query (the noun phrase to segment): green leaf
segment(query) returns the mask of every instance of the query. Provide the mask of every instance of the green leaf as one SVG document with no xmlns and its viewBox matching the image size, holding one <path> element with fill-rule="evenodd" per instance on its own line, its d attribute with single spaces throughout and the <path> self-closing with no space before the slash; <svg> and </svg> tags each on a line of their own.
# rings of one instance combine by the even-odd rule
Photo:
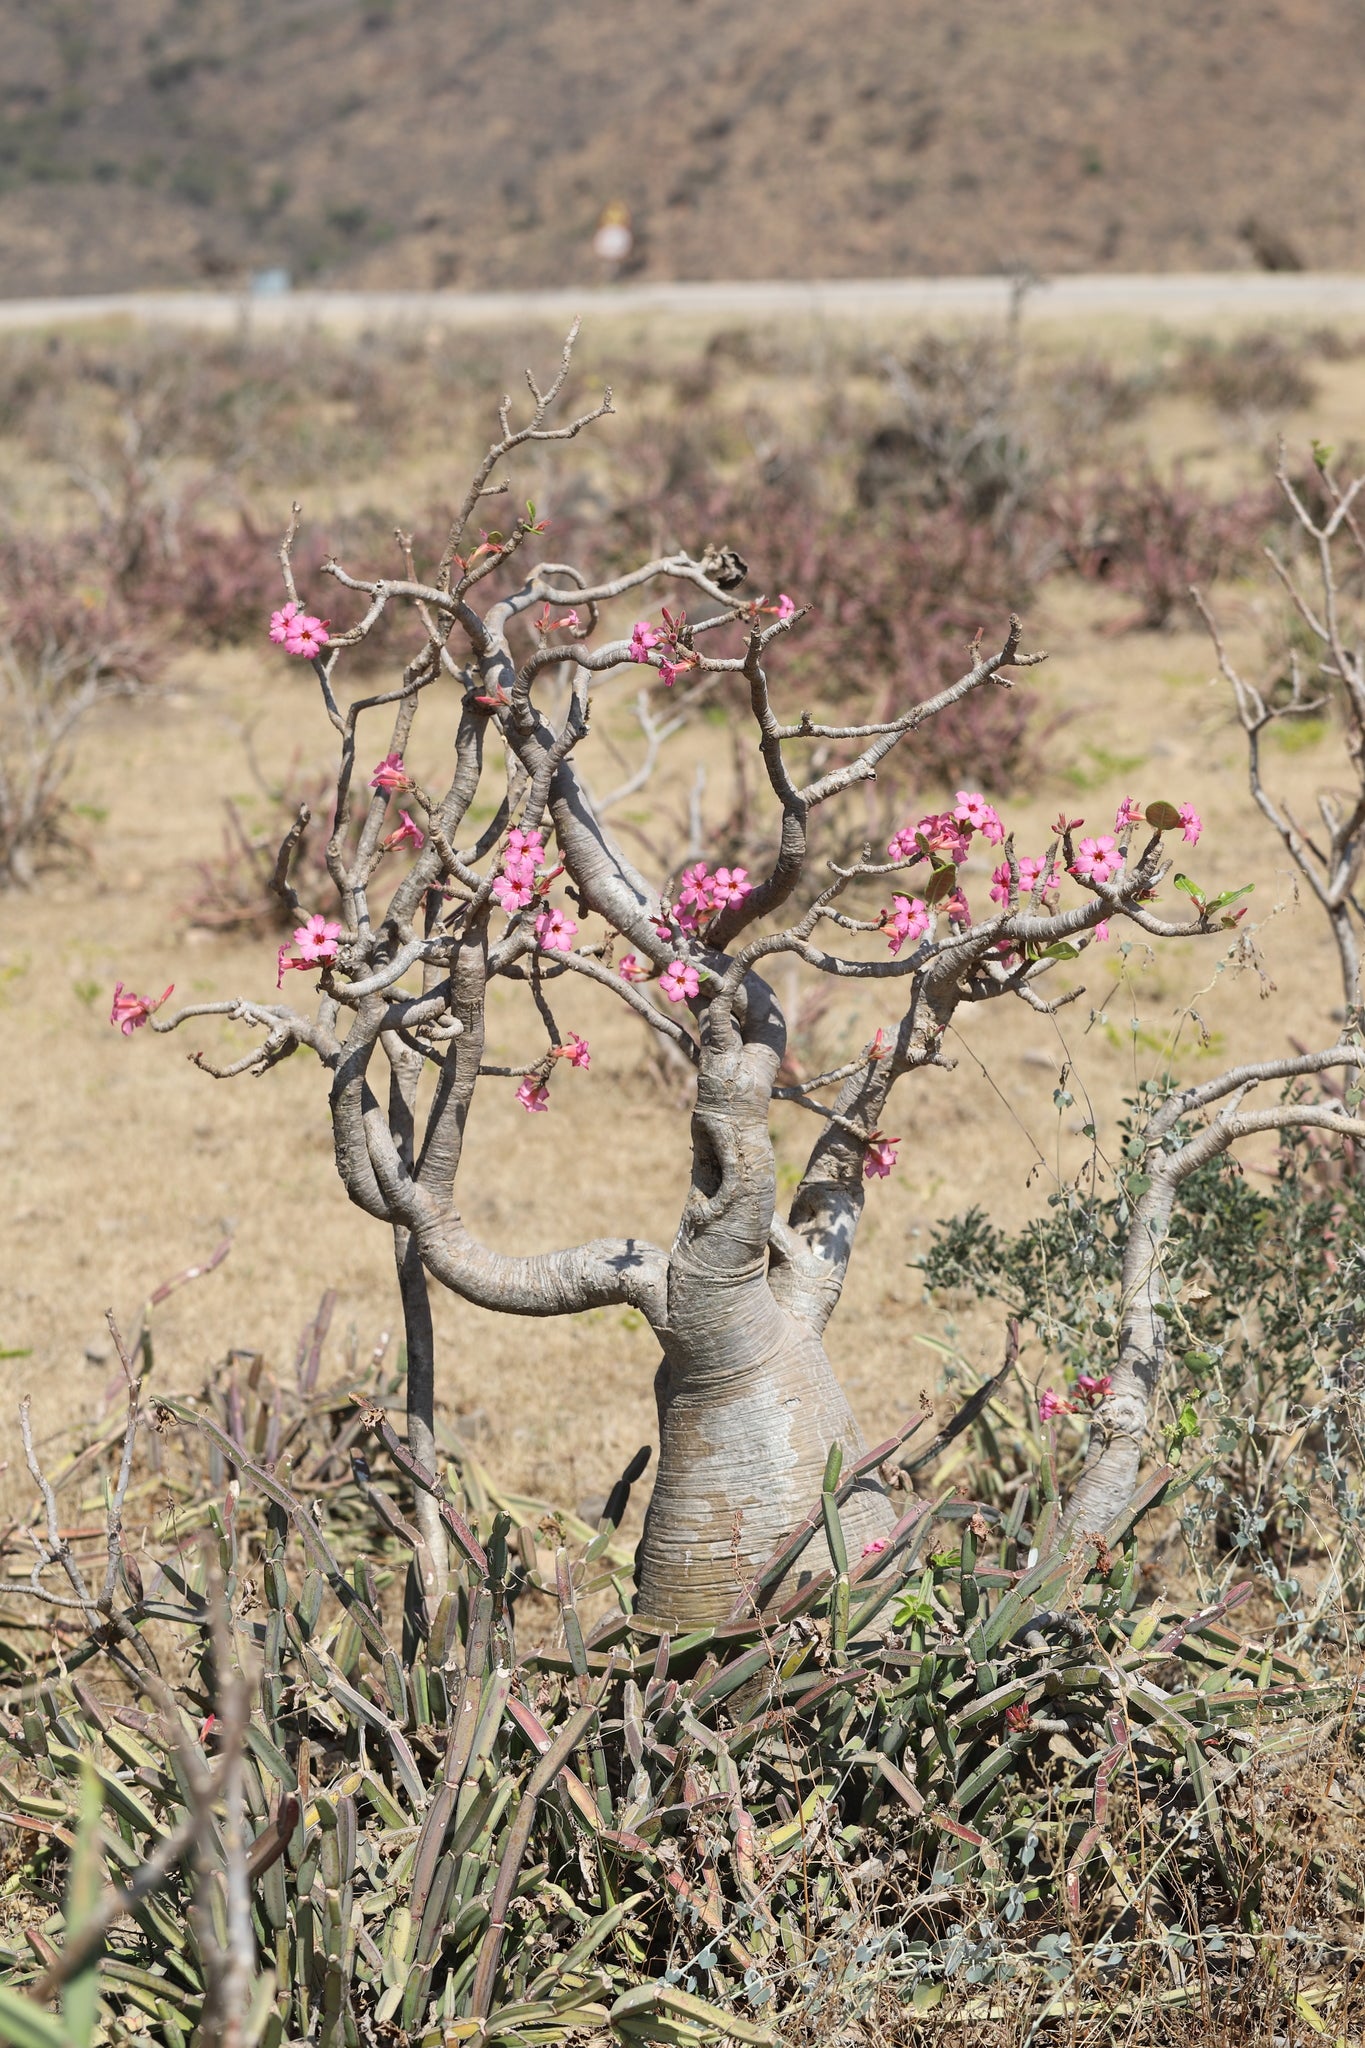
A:
<svg viewBox="0 0 1365 2048">
<path fill-rule="evenodd" d="M 1211 908 L 1221 908 L 1253 892 L 1255 884 L 1248 884 L 1238 889 L 1225 891 L 1210 899 Z"/>
<path fill-rule="evenodd" d="M 676 1987 L 656 1982 L 637 1987 L 621 1995 L 611 2008 L 610 2023 L 614 2031 L 632 2041 L 735 2041 L 749 2048 L 777 2048 L 772 2029 L 742 2019 L 731 2010 L 722 2009 Z"/>
<path fill-rule="evenodd" d="M 924 887 L 923 900 L 929 906 L 935 905 L 951 894 L 957 885 L 958 876 L 956 867 L 950 866 L 935 867 Z"/>
<path fill-rule="evenodd" d="M 1144 815 L 1147 822 L 1158 830 L 1164 831 L 1178 829 L 1182 822 L 1179 810 L 1169 802 L 1157 801 L 1147 806 Z"/>
<path fill-rule="evenodd" d="M 7 1987 L 0 1986 L 0 2041 L 12 2048 L 75 2048 L 72 2038 L 60 2020 L 45 2011 L 29 1998 Z"/>
<path fill-rule="evenodd" d="M 907 1592 L 899 1598 L 893 1613 L 893 1625 L 900 1630 L 916 1622 L 926 1624 L 931 1623 L 935 1617 L 935 1611 L 931 1600 L 917 1592 Z"/>
<path fill-rule="evenodd" d="M 1173 886 L 1194 900 L 1201 911 L 1208 907 L 1208 901 L 1201 887 L 1189 877 L 1181 873 L 1176 873 L 1173 878 Z"/>
<path fill-rule="evenodd" d="M 1147 1610 L 1138 1620 L 1133 1629 L 1130 1639 L 1130 1646 L 1135 1652 L 1144 1649 L 1155 1633 L 1162 1617 L 1162 1610 L 1159 1604 Z"/>
<path fill-rule="evenodd" d="M 104 1870 L 99 1845 L 100 1820 L 103 1807 L 103 1786 L 91 1760 L 82 1758 L 78 1815 L 65 1903 L 65 1919 L 69 1938 L 83 1930 L 96 1910 L 104 1885 Z M 97 2018 L 101 1945 L 63 1987 L 61 1999 L 62 2016 L 75 2048 L 88 2048 Z"/>
</svg>

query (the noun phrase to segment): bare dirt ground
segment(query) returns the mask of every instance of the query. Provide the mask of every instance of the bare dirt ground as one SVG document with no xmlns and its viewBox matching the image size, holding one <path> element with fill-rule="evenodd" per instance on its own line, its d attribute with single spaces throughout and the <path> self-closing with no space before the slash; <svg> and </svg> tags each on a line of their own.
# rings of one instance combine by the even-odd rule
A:
<svg viewBox="0 0 1365 2048">
<path fill-rule="evenodd" d="M 232 1237 L 232 1253 L 213 1276 L 179 1293 L 156 1315 L 157 1379 L 182 1387 L 230 1344 L 262 1348 L 283 1364 L 325 1287 L 340 1288 L 334 1333 L 354 1325 L 363 1351 L 396 1314 L 388 1235 L 346 1203 L 333 1171 L 322 1074 L 301 1055 L 264 1079 L 213 1083 L 185 1055 L 242 1049 L 213 1019 L 174 1038 L 122 1037 L 107 1022 L 113 982 L 187 999 L 271 993 L 274 944 L 213 940 L 185 928 L 186 862 L 218 850 L 224 795 L 249 796 L 243 728 L 276 755 L 326 762 L 328 731 L 310 682 L 262 641 L 259 650 L 181 657 L 161 696 L 108 709 L 82 746 L 77 787 L 95 814 L 90 868 L 0 899 L 0 1350 L 0 1483 L 12 1503 L 29 1496 L 12 1420 L 20 1394 L 31 1393 L 40 1437 L 101 1406 L 112 1388 L 104 1309 L 130 1322 L 153 1285 Z M 1043 778 L 1007 808 L 1021 850 L 1040 850 L 1059 807 L 1107 831 L 1118 798 L 1193 800 L 1205 815 L 1206 836 L 1183 864 L 1212 890 L 1253 882 L 1254 962 L 1227 937 L 1120 953 L 1119 939 L 1056 977 L 1086 993 L 1051 1023 L 1013 1004 L 969 1016 L 951 1049 L 957 1066 L 901 1085 L 890 1127 L 906 1141 L 892 1179 L 875 1184 L 830 1350 L 870 1441 L 892 1430 L 936 1382 L 944 1343 L 979 1365 L 999 1356 L 1001 1319 L 981 1308 L 926 1303 L 913 1261 L 938 1219 L 978 1202 L 1003 1224 L 1020 1225 L 1088 1154 L 1087 1120 L 1109 1139 L 1125 1092 L 1161 1067 L 1174 1036 L 1176 1072 L 1194 1077 L 1234 1058 L 1330 1040 L 1340 993 L 1324 923 L 1294 895 L 1279 848 L 1246 799 L 1243 742 L 1201 634 L 1115 632 L 1124 601 L 1054 579 L 1028 621 L 1028 642 L 1052 651 L 1035 683 L 1054 731 Z M 562 1001 L 563 1022 L 592 1039 L 593 1070 L 557 1087 L 551 1116 L 526 1118 L 506 1081 L 483 1084 L 460 1183 L 472 1227 L 506 1250 L 531 1250 L 610 1230 L 670 1239 L 687 1182 L 688 1123 L 620 1009 L 586 990 Z M 570 1504 L 602 1494 L 626 1458 L 653 1435 L 653 1340 L 633 1314 L 608 1311 L 536 1326 L 438 1299 L 439 1396 L 448 1418 L 508 1483 Z M 1327 366 L 1312 418 L 1286 424 L 1342 441 L 1365 432 L 1365 372 L 1357 359 Z M 1269 750 L 1268 778 L 1305 811 L 1338 770 L 1330 739 L 1309 731 L 1306 744 Z M 1180 449 L 1214 465 L 1228 456 L 1194 408 L 1172 399 L 1153 408 L 1142 431 L 1159 460 Z M 727 735 L 702 725 L 670 762 L 649 801 L 688 785 L 697 751 L 714 757 Z M 812 1120 L 785 1105 L 777 1110 L 781 1175 L 795 1184 Z M 1255 656 L 1254 592 L 1249 586 L 1222 599 L 1234 645 Z M 512 1058 L 528 1040 L 515 995 L 497 988 L 494 1040 Z M 886 1017 L 860 995 L 846 1024 L 859 1043 Z M 984 866 L 968 880 L 984 899 Z"/>
</svg>

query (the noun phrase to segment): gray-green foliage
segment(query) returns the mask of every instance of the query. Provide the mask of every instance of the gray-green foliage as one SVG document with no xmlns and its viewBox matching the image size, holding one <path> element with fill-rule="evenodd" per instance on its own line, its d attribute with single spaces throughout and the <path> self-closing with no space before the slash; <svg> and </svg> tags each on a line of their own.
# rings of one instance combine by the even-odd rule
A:
<svg viewBox="0 0 1365 2048">
<path fill-rule="evenodd" d="M 59 1645 L 12 1588 L 0 1644 L 0 1799 L 28 1834 L 11 1888 L 34 1934 L 0 1944 L 0 2036 L 26 2048 L 74 2048 L 141 2035 L 173 2048 L 204 2039 L 205 1948 L 226 1942 L 226 1850 L 217 1809 L 200 1829 L 201 1885 L 188 1858 L 111 1928 L 95 1964 L 75 1971 L 57 2017 L 31 1996 L 108 1883 L 125 1885 L 190 1810 L 194 1774 L 223 1768 L 223 1683 L 213 1667 L 215 1585 L 222 1585 L 234 1659 L 252 1683 L 242 1769 L 251 1830 L 253 1950 L 245 2039 L 350 2044 L 371 2040 L 559 2042 L 593 2028 L 628 2042 L 815 2038 L 887 1987 L 911 2000 L 946 1982 L 1066 1981 L 1072 1935 L 1095 1934 L 1112 1983 L 1136 1972 L 1154 1928 L 1241 1923 L 1259 1908 L 1263 1840 L 1221 1797 L 1209 1758 L 1248 1760 L 1304 1693 L 1292 1665 L 1241 1650 L 1216 1604 L 1200 1614 L 1138 1612 L 1135 1524 L 1183 1482 L 1163 1467 L 1104 1545 L 1070 1559 L 1048 1554 L 1059 1505 L 1049 1463 L 1003 1510 L 911 1497 L 886 1547 L 849 1557 L 839 1510 L 863 1472 L 897 1454 L 892 1442 L 846 1473 L 832 1455 L 821 1502 L 718 1627 L 672 1640 L 631 1614 L 627 1556 L 609 1523 L 597 1532 L 502 1494 L 455 1444 L 441 1509 L 459 1568 L 432 1616 L 407 1582 L 403 1453 L 384 1416 L 400 1385 L 378 1367 L 359 1404 L 341 1388 L 315 1395 L 303 1351 L 297 1387 L 236 1354 L 194 1403 L 165 1399 L 137 1412 L 126 1521 L 140 1499 L 152 1520 L 140 1545 L 114 1531 L 115 1593 L 92 1625 L 69 1621 Z M 54 1495 L 84 1513 L 112 1496 L 123 1430 L 53 1474 Z M 1134 1795 L 1158 1864 L 1136 1878 L 1141 1910 L 1115 1909 L 1106 1858 L 1129 1855 Z M 1009 1939 L 945 1932 L 942 1901 L 961 1901 Z M 176 1714 L 137 1675 L 136 1644 L 160 1665 Z M 801 1554 L 820 1529 L 835 1567 L 801 1580 Z M 1110 1807 L 1116 1771 L 1128 1786 L 1126 1819 Z M 104 1660 L 113 1642 L 132 1682 Z"/>
<path fill-rule="evenodd" d="M 1273 1178 L 1224 1160 L 1198 1171 L 1184 1184 L 1168 1237 L 1169 1340 L 1161 1422 L 1170 1455 L 1199 1461 L 1181 1519 L 1204 1564 L 1226 1575 L 1254 1568 L 1276 1594 L 1286 1635 L 1295 1646 L 1350 1630 L 1358 1640 L 1365 1615 L 1365 1403 L 1365 1185 L 1350 1161 L 1332 1164 L 1308 1132 L 1284 1132 Z M 1067 1380 L 1106 1372 L 1116 1353 L 1120 1318 L 1120 1267 L 1130 1204 L 1143 1191 L 1136 1145 L 1111 1183 L 1065 1186 L 1025 1230 L 1010 1236 L 974 1209 L 941 1227 L 923 1265 L 928 1284 L 998 1299 L 1030 1323 Z M 1303 1590 L 1331 1552 L 1337 1560 L 1330 1597 L 1316 1607 Z"/>
</svg>

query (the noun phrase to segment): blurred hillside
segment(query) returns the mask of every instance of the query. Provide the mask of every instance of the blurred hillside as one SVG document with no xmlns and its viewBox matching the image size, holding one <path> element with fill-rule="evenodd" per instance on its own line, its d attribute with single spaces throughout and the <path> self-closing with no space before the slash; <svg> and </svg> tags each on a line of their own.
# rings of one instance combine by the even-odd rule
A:
<svg viewBox="0 0 1365 2048">
<path fill-rule="evenodd" d="M 0 82 L 0 288 L 6 295 L 223 282 L 278 266 L 298 281 L 352 286 L 501 288 L 588 282 L 600 275 L 591 233 L 609 202 L 633 209 L 637 276 L 753 278 L 1112 269 L 1359 268 L 1365 173 L 1358 110 L 1365 85 L 1365 0 L 1157 0 L 1126 10 L 1095 0 L 865 0 L 855 12 L 802 0 L 615 0 L 595 6 L 548 0 L 126 0 L 7 0 Z"/>
</svg>

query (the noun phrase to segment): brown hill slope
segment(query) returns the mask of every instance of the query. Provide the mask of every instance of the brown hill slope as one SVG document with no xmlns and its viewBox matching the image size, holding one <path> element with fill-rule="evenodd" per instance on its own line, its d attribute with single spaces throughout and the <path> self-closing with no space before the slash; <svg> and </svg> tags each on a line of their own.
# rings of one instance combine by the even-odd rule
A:
<svg viewBox="0 0 1365 2048">
<path fill-rule="evenodd" d="M 190 284 L 282 265 L 299 280 L 351 285 L 504 287 L 589 281 L 600 274 L 590 237 L 604 204 L 622 200 L 634 210 L 640 276 L 796 277 L 1001 270 L 1204 269 L 1298 261 L 1311 268 L 1358 269 L 1365 216 L 1365 0 L 1151 0 L 1137 9 L 1102 0 L 864 0 L 855 9 L 811 0 L 499 0 L 492 7 L 465 0 L 6 0 L 0 83 L 0 293 Z"/>
</svg>

